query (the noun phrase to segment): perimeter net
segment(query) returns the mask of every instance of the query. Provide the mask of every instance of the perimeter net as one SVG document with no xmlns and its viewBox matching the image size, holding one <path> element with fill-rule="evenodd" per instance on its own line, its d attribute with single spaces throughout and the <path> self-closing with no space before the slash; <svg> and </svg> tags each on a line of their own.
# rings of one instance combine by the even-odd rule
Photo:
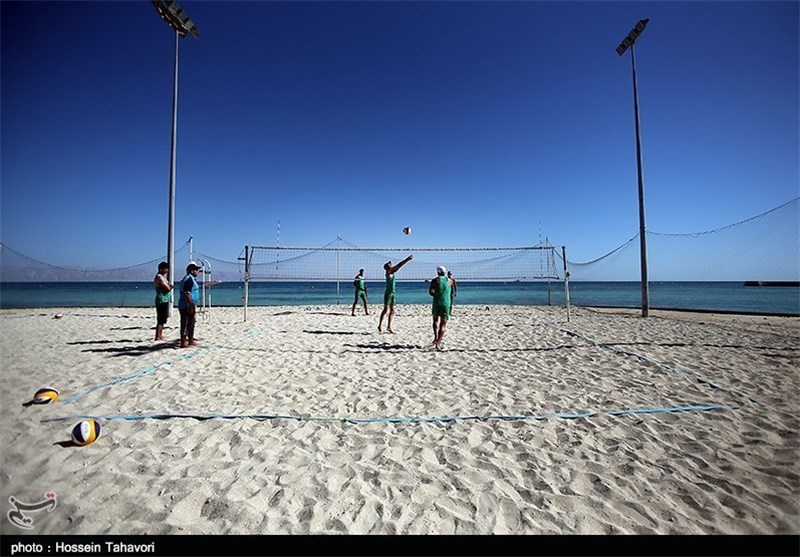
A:
<svg viewBox="0 0 800 557">
<path fill-rule="evenodd" d="M 745 220 L 713 230 L 690 233 L 667 233 L 648 231 L 646 236 L 648 275 L 649 281 L 800 281 L 800 198 L 795 198 L 787 203 Z M 637 234 L 615 249 L 598 258 L 585 262 L 567 261 L 571 280 L 586 281 L 635 281 L 640 275 L 640 242 Z M 561 253 L 556 252 L 562 266 Z"/>
<path fill-rule="evenodd" d="M 156 259 L 124 267 L 104 268 L 96 268 L 60 265 L 47 263 L 21 253 L 0 242 L 0 282 L 148 282 L 153 280 L 159 262 L 168 260 L 166 255 Z M 189 247 L 187 243 L 175 250 L 176 274 L 180 273 L 189 260 Z"/>
</svg>

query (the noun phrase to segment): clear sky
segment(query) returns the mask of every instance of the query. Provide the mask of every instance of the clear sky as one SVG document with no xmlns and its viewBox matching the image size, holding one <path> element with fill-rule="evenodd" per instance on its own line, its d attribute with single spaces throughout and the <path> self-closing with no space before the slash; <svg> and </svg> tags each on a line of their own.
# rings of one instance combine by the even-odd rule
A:
<svg viewBox="0 0 800 557">
<path fill-rule="evenodd" d="M 571 260 L 586 261 L 607 252 L 638 233 L 638 207 L 630 53 L 619 57 L 614 49 L 640 18 L 651 20 L 636 44 L 648 230 L 670 233 L 702 231 L 737 222 L 798 196 L 799 2 L 217 2 L 184 0 L 181 5 L 200 29 L 200 37 L 180 40 L 176 247 L 193 234 L 196 250 L 220 259 L 235 260 L 246 244 L 273 245 L 279 220 L 281 245 L 323 245 L 339 235 L 358 246 L 397 247 L 534 245 L 545 235 L 555 245 L 567 244 Z M 174 35 L 149 2 L 1 2 L 1 239 L 14 249 L 43 261 L 66 265 L 113 267 L 142 262 L 166 254 Z"/>
</svg>

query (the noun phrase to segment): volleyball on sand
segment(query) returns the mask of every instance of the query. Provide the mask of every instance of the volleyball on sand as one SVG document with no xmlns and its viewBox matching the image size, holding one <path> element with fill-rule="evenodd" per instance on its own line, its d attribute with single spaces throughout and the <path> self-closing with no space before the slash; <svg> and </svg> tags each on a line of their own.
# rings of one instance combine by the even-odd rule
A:
<svg viewBox="0 0 800 557">
<path fill-rule="evenodd" d="M 35 394 L 32 400 L 33 404 L 48 404 L 55 401 L 58 397 L 58 391 L 54 388 L 50 387 L 46 387 L 38 390 Z"/>
<path fill-rule="evenodd" d="M 83 446 L 93 443 L 100 435 L 101 428 L 100 423 L 93 419 L 87 419 L 76 424 L 72 430 L 72 440 L 76 445 Z"/>
</svg>

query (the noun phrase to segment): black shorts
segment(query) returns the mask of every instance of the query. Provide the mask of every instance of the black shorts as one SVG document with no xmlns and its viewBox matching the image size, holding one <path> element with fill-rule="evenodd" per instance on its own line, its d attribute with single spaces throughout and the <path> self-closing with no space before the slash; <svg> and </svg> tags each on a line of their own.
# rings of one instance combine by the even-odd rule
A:
<svg viewBox="0 0 800 557">
<path fill-rule="evenodd" d="M 169 313 L 169 302 L 163 303 L 156 303 L 157 321 L 157 325 L 162 325 L 166 324 L 168 319 Z"/>
</svg>

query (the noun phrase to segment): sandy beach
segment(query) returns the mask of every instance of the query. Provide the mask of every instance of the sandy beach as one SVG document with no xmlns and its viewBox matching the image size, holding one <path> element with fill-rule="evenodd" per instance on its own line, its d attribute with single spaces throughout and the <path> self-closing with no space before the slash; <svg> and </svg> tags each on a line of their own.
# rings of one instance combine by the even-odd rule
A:
<svg viewBox="0 0 800 557">
<path fill-rule="evenodd" d="M 350 316 L 350 306 L 250 307 L 246 323 L 241 308 L 214 308 L 198 318 L 197 334 L 201 347 L 178 350 L 176 340 L 154 342 L 155 311 L 149 308 L 72 308 L 0 310 L 2 362 L 2 500 L 41 501 L 47 492 L 57 495 L 57 508 L 33 515 L 33 529 L 20 529 L 3 516 L 2 534 L 800 534 L 800 318 L 655 311 L 645 320 L 635 310 L 572 308 L 570 322 L 563 307 L 456 306 L 442 352 L 431 349 L 432 331 L 428 305 L 398 305 L 393 335 L 376 333 L 380 305 L 369 315 Z M 97 442 L 85 447 L 69 446 L 70 431 L 82 415 L 98 417 L 103 429 Z M 38 388 L 54 386 L 61 394 L 54 404 L 23 406 Z M 177 310 L 164 331 L 167 339 L 177 339 Z M 158 414 L 164 419 L 129 419 Z"/>
</svg>

